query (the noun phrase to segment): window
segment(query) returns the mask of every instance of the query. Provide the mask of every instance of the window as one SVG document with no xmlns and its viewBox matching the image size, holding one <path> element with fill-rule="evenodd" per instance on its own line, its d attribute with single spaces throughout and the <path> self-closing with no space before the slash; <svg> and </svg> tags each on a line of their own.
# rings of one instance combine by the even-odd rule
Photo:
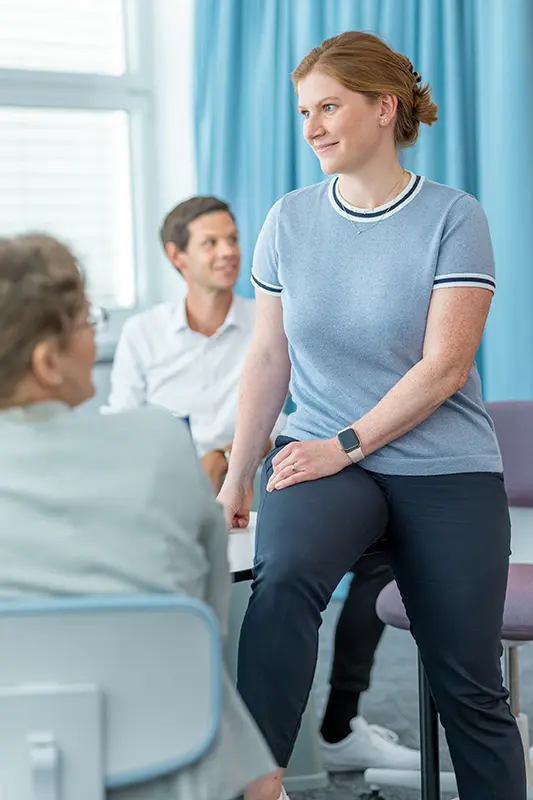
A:
<svg viewBox="0 0 533 800">
<path fill-rule="evenodd" d="M 123 18 L 122 0 L 0 0 L 0 68 L 11 68 L 111 75 L 122 75 L 126 69 L 126 53 Z"/>
<path fill-rule="evenodd" d="M 146 301 L 147 269 L 152 258 L 157 220 L 152 220 L 154 191 L 151 182 L 153 174 L 153 96 L 151 50 L 151 0 L 0 0 L 0 215 L 0 236 L 32 230 L 51 233 L 71 245 L 85 267 L 91 301 L 107 307 L 118 326 L 126 314 Z"/>
<path fill-rule="evenodd" d="M 9 231 L 54 231 L 72 243 L 83 264 L 91 264 L 89 290 L 96 303 L 111 308 L 131 308 L 135 302 L 132 238 L 131 192 L 128 148 L 129 126 L 127 115 L 122 111 L 92 111 L 16 108 L 0 107 L 0 186 L 0 214 L 3 229 Z"/>
</svg>

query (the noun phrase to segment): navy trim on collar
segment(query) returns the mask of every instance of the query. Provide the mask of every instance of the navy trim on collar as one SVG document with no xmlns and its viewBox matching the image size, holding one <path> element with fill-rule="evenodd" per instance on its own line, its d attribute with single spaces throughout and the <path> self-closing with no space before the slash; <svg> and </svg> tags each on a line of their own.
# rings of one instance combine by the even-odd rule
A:
<svg viewBox="0 0 533 800">
<path fill-rule="evenodd" d="M 417 191 L 423 177 L 417 175 L 413 183 L 407 192 L 390 206 L 386 207 L 374 212 L 363 212 L 355 211 L 341 201 L 338 192 L 338 187 L 339 177 L 336 177 L 333 182 L 331 196 L 335 204 L 340 212 L 358 220 L 367 221 L 382 217 L 391 213 L 408 202 Z"/>
</svg>

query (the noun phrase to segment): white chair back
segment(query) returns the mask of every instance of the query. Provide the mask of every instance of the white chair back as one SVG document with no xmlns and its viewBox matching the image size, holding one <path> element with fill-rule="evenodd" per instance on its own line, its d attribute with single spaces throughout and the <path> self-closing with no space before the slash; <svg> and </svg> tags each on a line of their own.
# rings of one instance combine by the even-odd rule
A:
<svg viewBox="0 0 533 800">
<path fill-rule="evenodd" d="M 0 603 L 0 799 L 5 800 L 104 800 L 105 790 L 143 782 L 180 770 L 199 759 L 211 745 L 219 725 L 220 701 L 220 642 L 216 617 L 206 605 L 189 598 L 162 595 L 141 597 L 106 597 Z"/>
</svg>

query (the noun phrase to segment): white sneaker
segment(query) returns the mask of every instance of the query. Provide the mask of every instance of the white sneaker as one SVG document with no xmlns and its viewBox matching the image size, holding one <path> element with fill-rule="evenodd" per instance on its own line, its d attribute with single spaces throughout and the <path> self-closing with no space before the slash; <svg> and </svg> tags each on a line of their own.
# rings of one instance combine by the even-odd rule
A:
<svg viewBox="0 0 533 800">
<path fill-rule="evenodd" d="M 369 725 L 363 717 L 357 716 L 350 721 L 351 733 L 339 743 L 331 744 L 319 736 L 321 750 L 324 766 L 328 772 L 363 771 L 369 768 L 384 768 L 414 770 L 420 769 L 420 751 L 399 744 L 398 735 L 392 731 L 377 725 Z"/>
</svg>

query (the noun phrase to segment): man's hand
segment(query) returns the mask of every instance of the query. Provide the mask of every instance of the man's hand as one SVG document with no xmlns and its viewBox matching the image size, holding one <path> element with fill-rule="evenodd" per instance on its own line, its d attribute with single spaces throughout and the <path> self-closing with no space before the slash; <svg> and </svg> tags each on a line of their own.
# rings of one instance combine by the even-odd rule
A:
<svg viewBox="0 0 533 800">
<path fill-rule="evenodd" d="M 221 450 L 212 450 L 205 454 L 201 459 L 202 465 L 210 481 L 216 496 L 220 491 L 224 478 L 227 472 L 228 466 L 226 457 Z"/>
</svg>

